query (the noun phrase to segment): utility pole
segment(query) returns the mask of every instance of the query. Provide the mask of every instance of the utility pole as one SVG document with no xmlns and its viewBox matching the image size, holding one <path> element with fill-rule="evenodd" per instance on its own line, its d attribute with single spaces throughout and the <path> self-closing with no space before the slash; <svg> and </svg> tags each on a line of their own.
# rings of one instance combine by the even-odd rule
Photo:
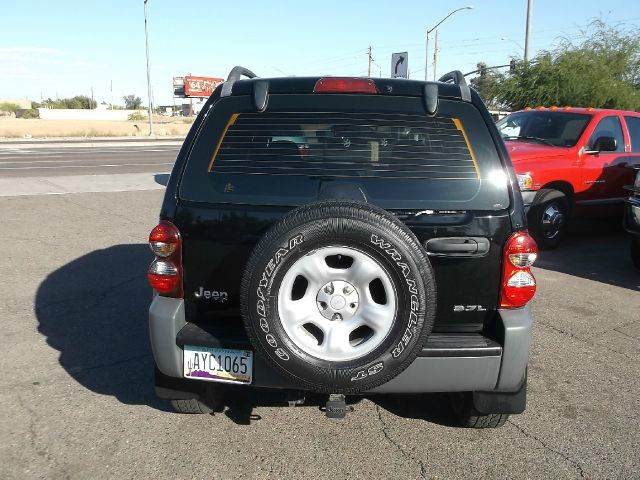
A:
<svg viewBox="0 0 640 480">
<path fill-rule="evenodd" d="M 531 17 L 533 4 L 533 0 L 527 0 L 526 28 L 525 42 L 524 55 L 524 59 L 525 65 L 528 61 L 529 57 L 530 42 L 531 24 Z"/>
<path fill-rule="evenodd" d="M 371 65 L 373 61 L 372 52 L 372 48 L 370 45 L 368 48 L 368 77 L 371 77 Z"/>
<path fill-rule="evenodd" d="M 145 34 L 146 56 L 147 77 L 148 91 L 148 108 L 149 130 L 149 135 L 153 135 L 153 122 L 152 117 L 153 113 L 152 106 L 151 85 L 150 78 L 149 53 L 148 33 L 147 22 L 147 4 L 148 0 L 144 0 L 144 16 Z"/>
<path fill-rule="evenodd" d="M 435 36 L 434 59 L 433 70 L 433 80 L 436 81 L 437 71 L 437 64 L 438 44 L 438 32 L 436 29 Z"/>
</svg>

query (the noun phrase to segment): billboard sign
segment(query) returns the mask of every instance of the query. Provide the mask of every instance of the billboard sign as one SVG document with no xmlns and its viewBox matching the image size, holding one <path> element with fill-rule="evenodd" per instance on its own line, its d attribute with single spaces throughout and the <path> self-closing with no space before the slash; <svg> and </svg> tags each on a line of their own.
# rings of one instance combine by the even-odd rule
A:
<svg viewBox="0 0 640 480">
<path fill-rule="evenodd" d="M 185 95 L 184 86 L 185 82 L 184 81 L 184 77 L 173 77 L 173 88 L 174 96 L 179 97 L 184 97 Z"/>
<path fill-rule="evenodd" d="M 218 85 L 224 82 L 223 78 L 202 77 L 194 76 L 184 76 L 184 95 L 187 97 L 209 97 Z"/>
</svg>

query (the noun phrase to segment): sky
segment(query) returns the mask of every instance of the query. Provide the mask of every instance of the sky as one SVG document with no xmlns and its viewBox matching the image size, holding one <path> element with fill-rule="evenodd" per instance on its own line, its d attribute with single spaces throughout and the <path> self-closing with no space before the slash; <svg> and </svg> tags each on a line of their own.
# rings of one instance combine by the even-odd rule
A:
<svg viewBox="0 0 640 480">
<path fill-rule="evenodd" d="M 369 45 L 373 56 L 372 76 L 390 76 L 392 52 L 407 51 L 410 78 L 424 79 L 426 32 L 455 8 L 473 5 L 473 9 L 456 12 L 438 28 L 438 54 L 437 73 L 441 75 L 451 70 L 473 71 L 480 60 L 490 65 L 508 64 L 511 57 L 523 57 L 527 0 L 401 0 L 389 1 L 371 0 L 271 1 L 149 0 L 147 6 L 152 94 L 155 105 L 172 105 L 172 77 L 190 75 L 225 77 L 233 66 L 242 65 L 262 77 L 320 75 L 362 76 L 367 74 Z M 123 95 L 134 94 L 147 101 L 147 94 L 143 0 L 2 0 L 2 28 L 0 32 L 0 98 L 41 100 L 93 94 L 97 100 L 122 104 Z M 540 50 L 552 49 L 563 36 L 579 43 L 586 25 L 598 18 L 610 24 L 640 25 L 640 0 L 533 0 L 530 57 Z M 433 51 L 435 40 L 429 41 L 430 77 L 433 73 Z"/>
</svg>

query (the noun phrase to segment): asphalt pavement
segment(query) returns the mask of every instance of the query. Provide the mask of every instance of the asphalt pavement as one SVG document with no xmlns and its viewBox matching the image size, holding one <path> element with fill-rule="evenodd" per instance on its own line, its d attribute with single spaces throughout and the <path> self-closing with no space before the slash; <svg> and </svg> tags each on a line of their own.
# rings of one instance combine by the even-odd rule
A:
<svg viewBox="0 0 640 480">
<path fill-rule="evenodd" d="M 175 141 L 133 142 L 117 142 L 113 141 L 88 145 L 83 143 L 17 144 L 0 144 L 0 178 L 35 177 L 48 176 L 91 175 L 169 172 L 182 142 Z"/>
<path fill-rule="evenodd" d="M 528 408 L 523 415 L 513 416 L 501 430 L 474 430 L 457 428 L 445 395 L 379 396 L 359 401 L 344 421 L 329 421 L 317 410 L 322 399 L 311 397 L 306 406 L 288 408 L 280 394 L 239 388 L 229 394 L 224 412 L 204 417 L 173 414 L 166 403 L 154 397 L 146 314 L 151 294 L 144 275 L 151 256 L 145 239 L 157 219 L 163 190 L 8 196 L 0 197 L 0 215 L 3 227 L 0 317 L 2 321 L 0 368 L 0 478 L 267 478 L 370 479 L 441 478 L 605 478 L 640 478 L 640 368 L 640 273 L 632 268 L 628 255 L 628 239 L 616 222 L 588 223 L 576 229 L 559 250 L 541 253 L 536 273 L 540 289 L 532 304 L 535 318 L 534 342 L 530 360 Z M 96 159 L 103 154 L 94 152 L 77 159 L 79 166 L 91 155 L 97 163 L 120 161 Z M 151 159 L 157 151 L 131 154 Z M 149 166 L 148 176 L 153 179 L 157 169 Z"/>
</svg>

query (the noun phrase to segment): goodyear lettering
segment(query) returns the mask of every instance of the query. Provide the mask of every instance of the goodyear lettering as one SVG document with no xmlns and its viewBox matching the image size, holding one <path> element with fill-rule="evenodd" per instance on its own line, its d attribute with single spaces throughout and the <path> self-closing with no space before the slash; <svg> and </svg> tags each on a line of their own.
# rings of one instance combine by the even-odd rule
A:
<svg viewBox="0 0 640 480">
<path fill-rule="evenodd" d="M 265 339 L 268 345 L 274 349 L 274 353 L 283 361 L 288 361 L 290 357 L 286 350 L 278 345 L 277 339 L 270 331 L 270 327 L 266 315 L 266 297 L 264 289 L 268 286 L 270 278 L 278 265 L 291 250 L 302 243 L 304 239 L 302 234 L 298 234 L 292 238 L 287 242 L 287 246 L 278 248 L 273 257 L 269 259 L 258 283 L 258 287 L 256 293 L 258 300 L 256 303 L 256 310 L 259 316 L 259 325 L 262 331 L 266 334 Z"/>
</svg>

